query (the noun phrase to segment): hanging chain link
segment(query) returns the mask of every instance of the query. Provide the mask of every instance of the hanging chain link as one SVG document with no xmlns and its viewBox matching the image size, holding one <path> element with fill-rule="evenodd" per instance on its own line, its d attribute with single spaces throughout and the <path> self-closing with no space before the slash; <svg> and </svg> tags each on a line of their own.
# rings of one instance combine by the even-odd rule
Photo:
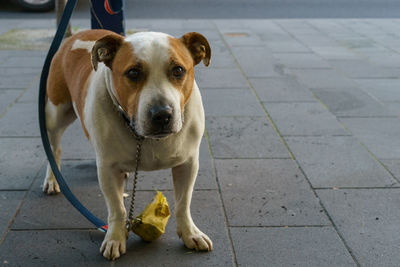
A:
<svg viewBox="0 0 400 267">
<path fill-rule="evenodd" d="M 134 175 L 133 182 L 133 186 L 131 199 L 127 224 L 126 228 L 127 226 L 128 231 L 132 229 L 131 228 L 135 219 L 134 219 L 133 215 L 136 189 L 138 175 L 138 171 L 141 155 L 141 149 L 142 143 L 144 139 L 143 137 L 136 135 L 135 135 L 137 143 L 136 152 L 136 159 Z"/>
</svg>

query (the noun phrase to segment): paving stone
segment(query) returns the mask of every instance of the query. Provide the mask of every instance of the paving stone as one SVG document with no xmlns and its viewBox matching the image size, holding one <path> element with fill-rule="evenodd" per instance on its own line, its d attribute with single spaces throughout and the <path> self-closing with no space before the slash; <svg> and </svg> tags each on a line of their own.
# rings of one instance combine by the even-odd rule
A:
<svg viewBox="0 0 400 267">
<path fill-rule="evenodd" d="M 311 50 L 302 44 L 293 39 L 294 40 L 280 41 L 267 41 L 265 42 L 267 46 L 272 52 L 277 53 L 302 53 L 311 52 Z"/>
<path fill-rule="evenodd" d="M 342 118 L 340 119 L 353 134 L 376 156 L 381 159 L 400 158 L 400 141 L 398 137 L 400 136 L 400 120 L 397 118 Z"/>
<path fill-rule="evenodd" d="M 36 75 L 25 75 L 21 74 L 20 76 L 7 76 L 9 77 L 0 76 L 0 90 L 3 89 L 24 89 L 28 87 L 36 78 Z"/>
<path fill-rule="evenodd" d="M 260 37 L 258 36 L 254 33 L 248 30 L 246 31 L 222 31 L 223 36 L 227 43 L 233 47 L 238 46 L 260 46 L 264 44 Z"/>
<path fill-rule="evenodd" d="M 400 101 L 400 94 L 399 90 L 400 86 L 400 79 L 358 79 L 356 81 L 364 91 L 375 97 L 381 101 Z"/>
<path fill-rule="evenodd" d="M 236 68 L 236 64 L 230 52 L 223 41 L 209 41 L 211 48 L 211 62 L 208 68 L 212 70 L 215 68 Z M 197 68 L 206 68 L 201 62 L 200 64 L 195 67 Z"/>
<path fill-rule="evenodd" d="M 43 67 L 44 62 L 45 58 L 41 56 L 42 57 L 32 57 L 34 56 L 28 57 L 13 57 L 12 56 L 8 57 L 3 64 L 4 65 L 11 67 L 18 67 L 22 66 L 23 67 L 30 67 L 39 68 Z"/>
<path fill-rule="evenodd" d="M 0 136 L 17 136 L 21 137 L 26 136 L 33 136 L 37 137 L 40 136 L 38 117 L 38 109 L 36 103 L 18 103 L 13 105 L 11 109 L 0 119 L 2 126 L 0 130 Z"/>
<path fill-rule="evenodd" d="M 381 160 L 381 161 L 385 166 L 399 182 L 400 178 L 400 159 L 387 159 L 385 160 Z"/>
<path fill-rule="evenodd" d="M 14 190 L 16 189 L 21 190 L 28 189 L 40 169 L 44 159 L 44 153 L 39 138 L 0 138 L 0 190 Z"/>
<path fill-rule="evenodd" d="M 275 53 L 273 58 L 276 58 L 278 62 L 284 65 L 284 67 L 291 68 L 330 68 L 330 65 L 324 60 L 312 53 Z"/>
<path fill-rule="evenodd" d="M 310 43 L 309 46 L 312 51 L 320 56 L 325 59 L 332 59 L 330 60 L 339 59 L 361 59 L 361 56 L 347 48 L 337 45 L 333 45 L 332 43 L 328 43 L 324 45 L 317 45 L 313 43 Z"/>
<path fill-rule="evenodd" d="M 284 135 L 346 135 L 348 134 L 332 114 L 327 111 L 320 103 L 315 103 L 264 103 L 265 106 L 268 112 L 277 126 L 281 134 Z"/>
<path fill-rule="evenodd" d="M 216 160 L 217 173 L 220 183 L 225 208 L 228 220 L 229 226 L 261 226 L 306 225 L 328 225 L 329 221 L 325 215 L 317 199 L 314 195 L 302 173 L 293 160 L 289 159 L 285 160 L 245 159 L 239 160 Z"/>
<path fill-rule="evenodd" d="M 389 187 L 398 184 L 382 166 L 369 155 L 367 151 L 360 145 L 356 139 L 352 137 L 339 136 L 337 137 L 291 137 L 285 138 L 290 148 L 314 188 L 323 187 Z"/>
<path fill-rule="evenodd" d="M 317 227 L 305 228 L 301 227 L 289 228 L 232 228 L 230 229 L 237 259 L 238 266 L 337 266 L 357 266 L 337 234 L 332 227 Z"/>
<path fill-rule="evenodd" d="M 242 74 L 238 68 L 231 69 L 201 69 L 199 68 L 196 72 L 195 77 L 200 90 L 207 88 L 245 88 L 248 86 L 246 81 Z"/>
<path fill-rule="evenodd" d="M 346 190 L 318 190 L 317 192 L 329 214 L 355 257 L 361 266 L 397 266 L 400 260 L 399 251 L 399 239 L 397 234 L 400 230 L 400 226 L 398 222 L 400 219 L 400 213 L 398 209 L 400 202 L 400 193 L 399 189 L 369 189 L 361 190 L 350 189 Z"/>
<path fill-rule="evenodd" d="M 232 256 L 219 197 L 217 191 L 202 191 L 193 193 L 192 212 L 193 219 L 198 227 L 208 234 L 213 241 L 214 249 L 211 253 L 197 253 L 191 250 L 184 248 L 183 244 L 176 234 L 176 225 L 175 220 L 172 215 L 167 226 L 165 235 L 155 242 L 147 243 L 139 240 L 139 238 L 131 234 L 127 244 L 127 253 L 115 263 L 124 266 L 133 262 L 141 266 L 157 262 L 162 262 L 164 266 L 176 266 L 177 260 L 184 265 L 201 264 L 206 264 L 210 266 L 221 264 L 225 266 L 232 265 Z M 19 262 L 22 257 L 25 262 L 31 262 L 30 259 L 36 257 L 45 258 L 45 262 L 50 262 L 48 258 L 57 252 L 62 249 L 67 251 L 62 255 L 70 255 L 70 258 L 81 257 L 82 253 L 89 260 L 101 262 L 108 262 L 100 256 L 98 251 L 104 235 L 99 232 L 75 231 L 19 231 L 10 233 L 5 240 L 2 246 L 2 252 L 6 252 L 0 256 L 2 262 L 6 259 L 10 262 Z M 34 245 L 28 244 L 24 250 L 24 254 L 17 257 L 12 257 L 13 253 L 7 253 L 7 251 L 14 249 L 17 242 L 20 242 L 21 238 L 25 238 L 29 240 L 38 240 L 42 244 L 48 244 L 47 240 L 62 240 L 56 244 L 70 244 L 60 248 L 59 245 L 50 245 L 43 250 L 38 255 L 33 251 Z M 141 192 L 139 191 L 137 195 L 137 210 L 142 210 L 147 203 L 151 201 L 154 196 L 154 192 Z M 172 192 L 166 192 L 165 194 L 169 201 L 171 211 L 173 214 L 174 206 Z M 74 217 L 71 211 L 68 211 L 69 222 L 76 221 L 83 221 L 83 217 L 77 218 Z M 58 207 L 58 211 L 48 215 L 54 217 L 64 207 Z M 86 248 L 89 245 L 88 249 L 78 248 L 81 246 Z M 69 264 L 72 261 L 66 260 Z M 68 241 L 63 241 L 65 237 Z"/>
<path fill-rule="evenodd" d="M 266 102 L 289 102 L 314 101 L 316 100 L 309 90 L 302 85 L 297 82 L 294 78 L 290 77 L 278 77 L 276 78 L 254 78 L 250 79 L 250 83 L 251 83 L 261 101 Z"/>
<path fill-rule="evenodd" d="M 206 116 L 261 116 L 265 115 L 264 111 L 261 106 L 258 102 L 254 94 L 248 89 L 206 89 L 201 92 L 203 99 L 204 107 Z"/>
<path fill-rule="evenodd" d="M 12 103 L 13 104 L 16 100 L 16 99 L 24 92 L 21 90 L 0 90 L 0 117 L 5 113 Z"/>
<path fill-rule="evenodd" d="M 243 47 L 233 48 L 232 51 L 233 53 L 247 77 L 276 77 L 281 75 L 275 65 L 275 60 L 272 55 L 272 53 L 268 51 L 268 48 L 264 46 L 265 47 Z"/>
<path fill-rule="evenodd" d="M 215 173 L 210 154 L 207 141 L 204 137 L 203 139 L 200 148 L 199 170 L 195 185 L 195 189 L 217 189 L 218 187 L 216 181 Z M 147 172 L 139 172 L 137 187 L 140 190 L 173 190 L 173 186 L 172 179 L 171 169 L 164 170 Z M 131 174 L 126 186 L 128 191 L 132 189 L 132 184 L 133 174 Z"/>
<path fill-rule="evenodd" d="M 377 101 L 361 89 L 357 88 L 323 88 L 325 89 L 316 88 L 310 89 L 318 99 L 319 98 L 328 108 L 328 110 L 338 117 L 344 116 L 347 117 L 354 117 L 361 116 L 365 117 L 384 116 L 393 116 L 397 113 L 389 109 L 381 103 Z"/>
<path fill-rule="evenodd" d="M 266 117 L 210 117 L 206 119 L 206 125 L 213 155 L 214 158 L 286 158 L 289 156 L 285 147 L 269 122 Z"/>
<path fill-rule="evenodd" d="M 350 79 L 345 77 L 345 76 L 340 74 L 334 70 L 328 69 L 291 69 L 286 71 L 288 74 L 295 75 L 300 83 L 302 83 L 309 88 L 331 88 L 333 87 L 338 88 L 342 87 L 343 88 L 355 87 L 356 86 L 355 82 Z"/>
<path fill-rule="evenodd" d="M 89 141 L 84 134 L 80 121 L 76 120 L 73 124 L 69 126 L 63 135 L 61 142 L 62 150 L 62 159 L 94 159 L 96 158 L 94 150 Z"/>
<path fill-rule="evenodd" d="M 0 76 L 3 80 L 3 78 L 9 79 L 10 78 L 18 79 L 22 79 L 26 77 L 26 76 L 31 77 L 37 77 L 39 76 L 41 72 L 41 68 L 36 68 L 19 66 L 12 67 L 4 66 L 0 65 Z M 0 53 L 2 52 L 0 49 Z"/>
<path fill-rule="evenodd" d="M 400 68 L 384 68 L 367 61 L 368 60 L 332 60 L 328 62 L 337 69 L 348 77 L 355 78 L 392 78 L 400 76 Z"/>
<path fill-rule="evenodd" d="M 372 53 L 367 55 L 369 60 L 375 64 L 379 66 L 391 68 L 400 68 L 400 56 L 399 54 L 395 54 L 391 52 L 387 52 L 389 53 Z"/>
<path fill-rule="evenodd" d="M 8 226 L 15 215 L 17 211 L 17 209 L 21 202 L 25 194 L 25 192 L 12 191 L 0 191 L 0 208 L 2 212 L 2 214 L 0 217 L 0 237 L 1 235 L 1 238 L 8 228 Z"/>
</svg>

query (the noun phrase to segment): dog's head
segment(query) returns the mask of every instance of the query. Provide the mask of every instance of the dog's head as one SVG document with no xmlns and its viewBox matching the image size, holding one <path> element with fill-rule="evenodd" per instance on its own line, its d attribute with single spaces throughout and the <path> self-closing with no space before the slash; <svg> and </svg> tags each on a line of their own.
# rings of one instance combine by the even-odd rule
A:
<svg viewBox="0 0 400 267">
<path fill-rule="evenodd" d="M 194 82 L 194 66 L 202 61 L 207 67 L 210 63 L 211 51 L 207 38 L 198 33 L 192 32 L 184 35 L 178 39 L 163 33 L 147 32 L 140 32 L 125 38 L 116 34 L 110 34 L 98 40 L 92 48 L 92 61 L 95 71 L 100 61 L 112 71 L 112 89 L 117 99 L 136 127 L 137 134 L 151 138 L 161 138 L 180 131 L 183 124 L 184 108 L 191 95 Z"/>
</svg>

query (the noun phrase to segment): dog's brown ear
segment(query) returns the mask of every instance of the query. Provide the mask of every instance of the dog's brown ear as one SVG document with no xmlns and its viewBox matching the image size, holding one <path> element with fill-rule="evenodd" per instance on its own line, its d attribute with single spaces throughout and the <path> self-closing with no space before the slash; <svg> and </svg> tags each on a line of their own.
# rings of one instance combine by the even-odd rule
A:
<svg viewBox="0 0 400 267">
<path fill-rule="evenodd" d="M 117 34 L 110 34 L 96 41 L 92 49 L 92 64 L 95 71 L 97 71 L 98 63 L 102 62 L 111 69 L 113 59 L 116 53 L 121 45 L 123 41 L 123 37 Z"/>
<path fill-rule="evenodd" d="M 209 44 L 206 38 L 202 35 L 196 32 L 189 32 L 182 36 L 181 39 L 182 41 L 189 50 L 190 51 L 194 61 L 194 65 L 197 65 L 201 61 L 203 60 L 204 65 L 207 66 L 210 64 L 211 53 L 211 49 Z"/>
</svg>

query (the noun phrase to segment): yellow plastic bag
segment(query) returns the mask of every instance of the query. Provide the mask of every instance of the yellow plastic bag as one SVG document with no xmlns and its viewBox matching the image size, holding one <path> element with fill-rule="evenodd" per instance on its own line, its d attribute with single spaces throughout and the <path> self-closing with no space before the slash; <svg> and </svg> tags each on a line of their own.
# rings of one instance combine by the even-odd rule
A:
<svg viewBox="0 0 400 267">
<path fill-rule="evenodd" d="M 153 241 L 159 238 L 163 234 L 164 234 L 167 223 L 170 216 L 170 211 L 169 206 L 165 197 L 161 192 L 157 191 L 157 193 L 153 200 L 133 221 L 131 230 L 136 234 L 146 241 Z"/>
</svg>

